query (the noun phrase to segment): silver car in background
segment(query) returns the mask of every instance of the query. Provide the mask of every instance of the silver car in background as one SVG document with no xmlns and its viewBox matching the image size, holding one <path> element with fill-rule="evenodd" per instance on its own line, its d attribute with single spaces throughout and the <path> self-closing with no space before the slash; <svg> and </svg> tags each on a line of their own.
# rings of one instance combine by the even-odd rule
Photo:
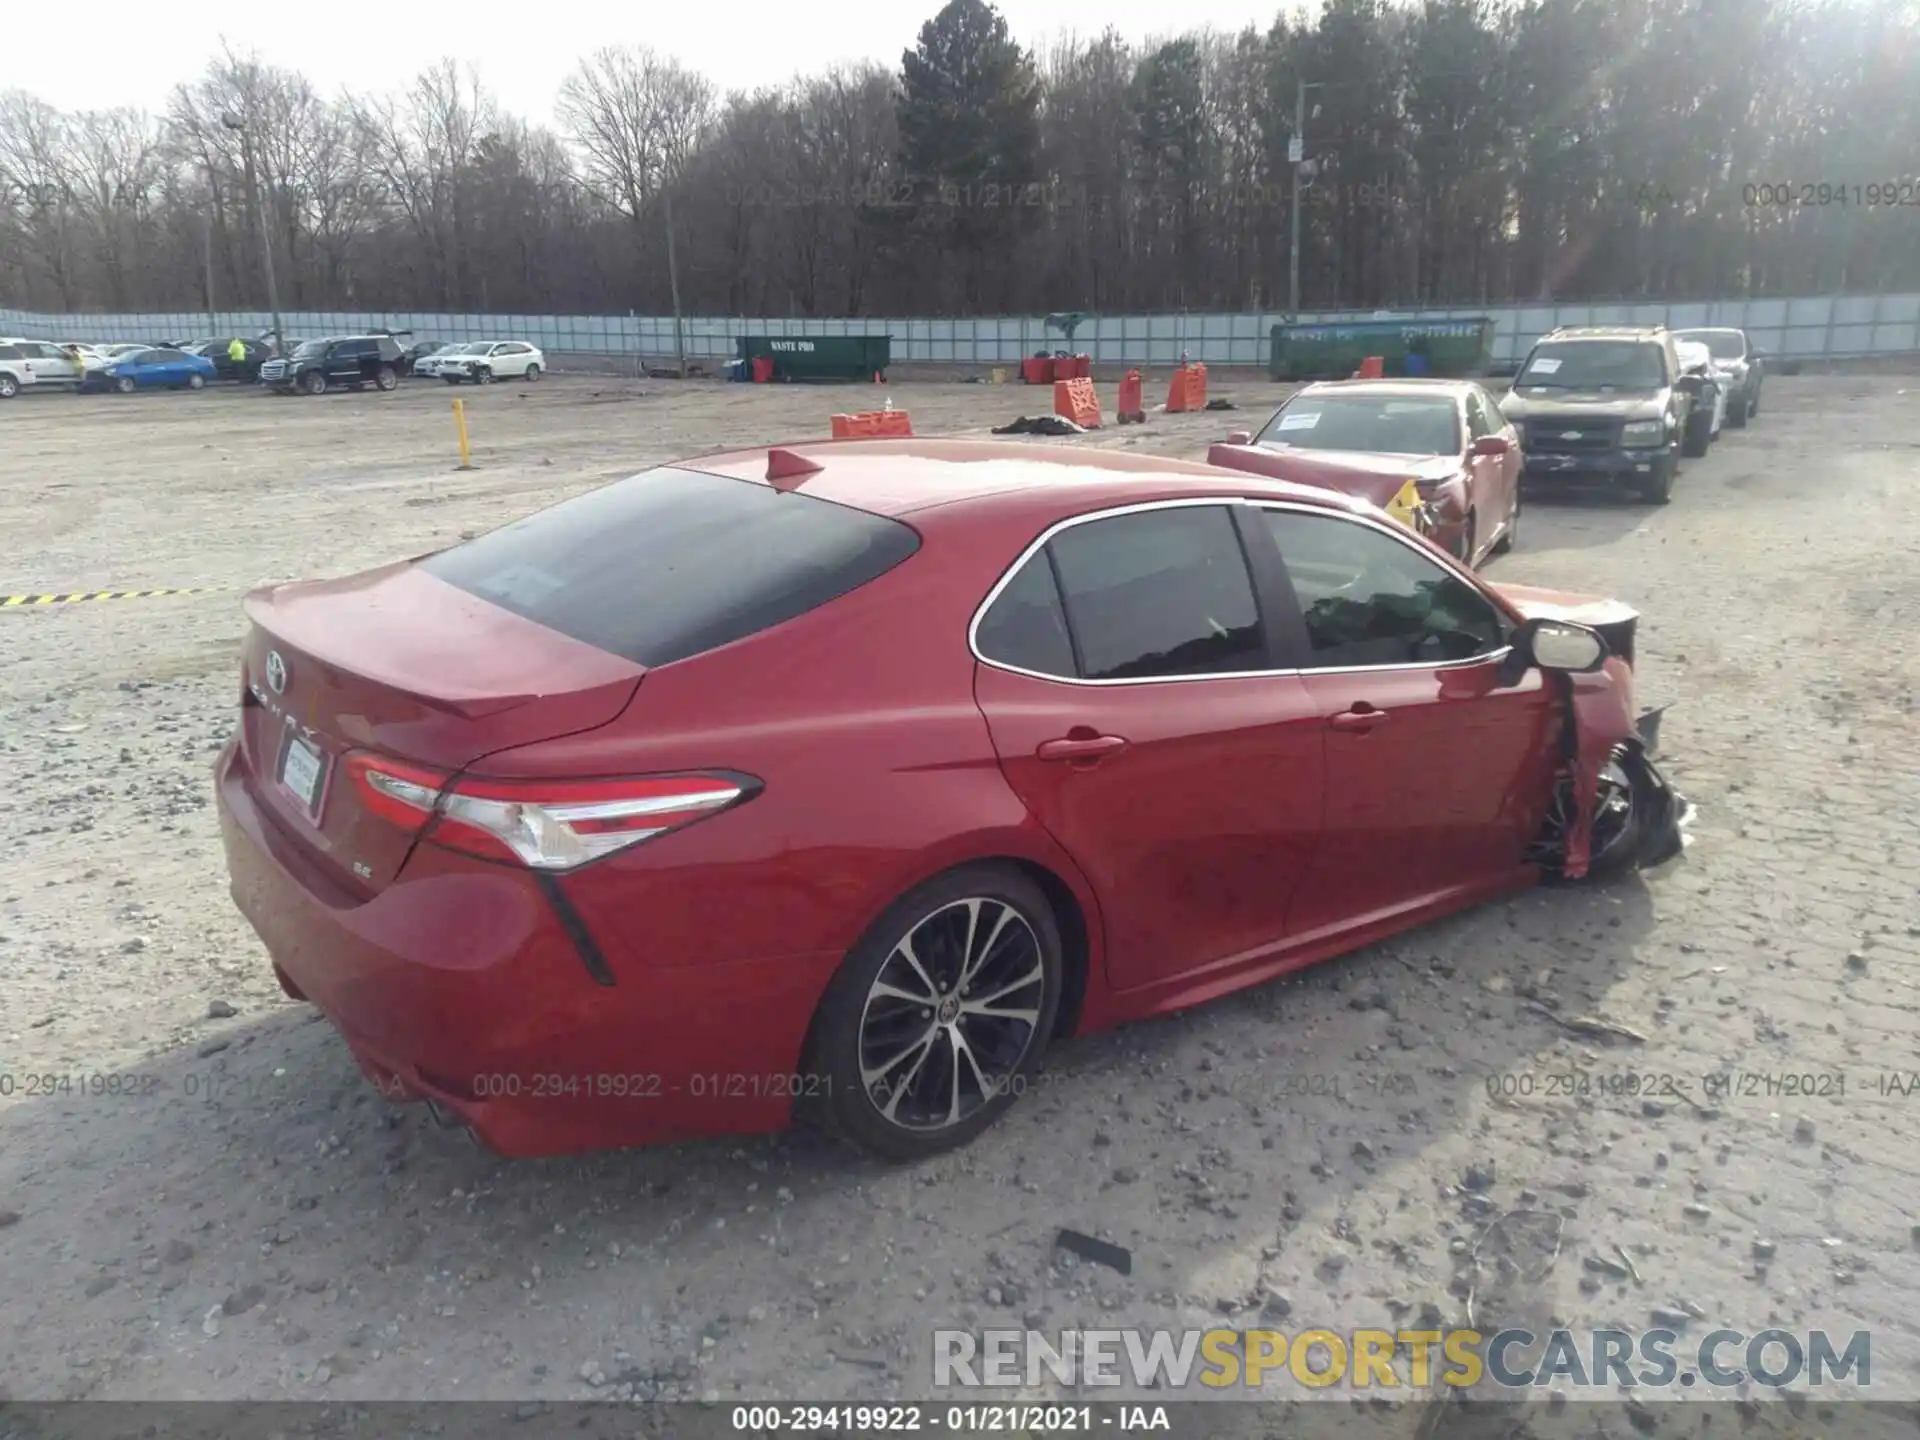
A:
<svg viewBox="0 0 1920 1440">
<path fill-rule="evenodd" d="M 1742 329 L 1731 327 L 1701 327 L 1674 331 L 1675 340 L 1704 344 L 1711 354 L 1714 371 L 1726 393 L 1726 423 L 1734 428 L 1741 428 L 1758 413 L 1765 366 L 1763 358 Z"/>
</svg>

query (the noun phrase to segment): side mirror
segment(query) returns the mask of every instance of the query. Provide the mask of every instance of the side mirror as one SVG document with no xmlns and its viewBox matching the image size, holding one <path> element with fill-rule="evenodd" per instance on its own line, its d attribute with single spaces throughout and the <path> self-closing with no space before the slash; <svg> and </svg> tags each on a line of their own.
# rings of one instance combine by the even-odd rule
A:
<svg viewBox="0 0 1920 1440">
<path fill-rule="evenodd" d="M 1675 388 L 1695 397 L 1699 396 L 1703 389 L 1703 380 L 1697 373 L 1687 373 L 1679 377 L 1675 384 Z"/>
<path fill-rule="evenodd" d="M 1473 456 L 1498 457 L 1508 454 L 1512 448 L 1510 440 L 1504 435 L 1495 434 L 1478 437 L 1473 441 L 1470 452 Z"/>
<path fill-rule="evenodd" d="M 1512 641 L 1515 652 L 1524 656 L 1533 665 L 1545 670 L 1569 673 L 1590 673 L 1600 670 L 1609 654 L 1607 642 L 1597 630 L 1573 622 L 1549 618 L 1537 617 L 1526 622 L 1515 632 Z"/>
<path fill-rule="evenodd" d="M 1236 430 L 1229 433 L 1226 440 L 1226 444 L 1237 445 L 1248 445 L 1252 443 L 1252 433 L 1245 430 Z"/>
</svg>

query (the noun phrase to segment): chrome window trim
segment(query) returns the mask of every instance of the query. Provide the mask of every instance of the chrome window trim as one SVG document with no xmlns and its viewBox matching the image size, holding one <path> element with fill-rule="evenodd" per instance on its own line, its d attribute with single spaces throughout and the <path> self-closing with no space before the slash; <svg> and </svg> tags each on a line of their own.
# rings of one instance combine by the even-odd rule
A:
<svg viewBox="0 0 1920 1440">
<path fill-rule="evenodd" d="M 1343 520 L 1379 531 L 1443 570 L 1452 564 L 1419 549 L 1396 522 L 1334 507 L 1269 498 L 1240 495 L 1187 498 L 1135 503 L 1072 516 L 1055 522 L 1025 547 L 1000 576 L 973 613 L 967 632 L 968 648 L 976 662 L 1001 671 L 1060 684 L 1087 687 L 1110 687 L 1246 679 L 1356 674 L 1418 670 L 1452 670 L 1502 661 L 1512 650 L 1511 644 L 1467 659 L 1434 663 L 1414 662 L 1358 666 L 1261 669 L 1160 676 L 1095 679 L 1064 676 L 1032 670 L 986 657 L 979 646 L 978 631 L 981 621 L 1011 581 L 1057 533 L 1094 521 L 1175 508 L 1251 506 Z M 1474 576 L 1453 566 L 1478 592 L 1482 588 Z M 1507 618 L 1496 604 L 1496 612 Z"/>
</svg>

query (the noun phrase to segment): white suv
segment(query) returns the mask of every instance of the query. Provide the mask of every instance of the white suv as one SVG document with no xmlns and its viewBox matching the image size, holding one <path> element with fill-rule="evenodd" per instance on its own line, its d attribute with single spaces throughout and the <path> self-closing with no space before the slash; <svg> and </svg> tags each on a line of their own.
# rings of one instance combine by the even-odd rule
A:
<svg viewBox="0 0 1920 1440">
<path fill-rule="evenodd" d="M 463 346 L 458 352 L 436 356 L 438 375 L 450 385 L 467 381 L 482 384 L 505 378 L 521 378 L 528 381 L 537 381 L 545 367 L 543 352 L 526 342 L 476 342 Z"/>
<path fill-rule="evenodd" d="M 0 341 L 0 400 L 13 398 L 22 389 L 37 383 L 37 378 L 31 365 L 16 345 Z"/>
<path fill-rule="evenodd" d="M 86 376 L 86 367 L 58 345 L 14 337 L 0 337 L 0 345 L 18 353 L 19 363 L 24 369 L 16 373 L 20 384 L 50 385 L 79 387 Z"/>
</svg>

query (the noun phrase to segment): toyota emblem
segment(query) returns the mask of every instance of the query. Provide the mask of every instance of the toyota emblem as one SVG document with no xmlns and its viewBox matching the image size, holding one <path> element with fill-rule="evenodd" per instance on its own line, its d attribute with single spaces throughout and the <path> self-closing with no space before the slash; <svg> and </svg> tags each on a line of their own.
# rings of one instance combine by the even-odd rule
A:
<svg viewBox="0 0 1920 1440">
<path fill-rule="evenodd" d="M 271 651 L 267 657 L 266 668 L 266 678 L 271 689 L 277 694 L 284 693 L 288 676 L 286 664 L 278 651 Z"/>
<path fill-rule="evenodd" d="M 1559 438 L 1566 440 L 1575 440 L 1582 437 L 1583 432 L 1575 430 L 1562 432 Z"/>
</svg>

